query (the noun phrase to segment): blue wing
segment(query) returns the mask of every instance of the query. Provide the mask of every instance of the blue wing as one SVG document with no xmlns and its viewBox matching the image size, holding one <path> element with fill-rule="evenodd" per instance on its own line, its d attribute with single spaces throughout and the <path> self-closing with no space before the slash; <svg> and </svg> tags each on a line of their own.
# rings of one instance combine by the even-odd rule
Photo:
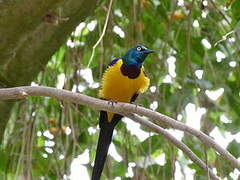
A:
<svg viewBox="0 0 240 180">
<path fill-rule="evenodd" d="M 113 60 L 108 64 L 108 68 L 110 66 L 116 65 L 114 64 L 118 63 L 116 62 L 122 58 L 117 58 Z"/>
</svg>

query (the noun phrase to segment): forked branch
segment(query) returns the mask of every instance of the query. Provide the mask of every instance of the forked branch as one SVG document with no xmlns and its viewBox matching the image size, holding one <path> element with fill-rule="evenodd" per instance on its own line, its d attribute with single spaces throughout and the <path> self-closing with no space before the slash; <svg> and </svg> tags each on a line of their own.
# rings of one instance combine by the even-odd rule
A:
<svg viewBox="0 0 240 180">
<path fill-rule="evenodd" d="M 133 113 L 153 119 L 168 125 L 172 128 L 180 130 L 191 134 L 195 136 L 201 140 L 205 144 L 211 147 L 217 151 L 221 156 L 230 162 L 232 166 L 240 170 L 240 162 L 226 150 L 216 143 L 213 138 L 210 137 L 202 132 L 191 127 L 183 123 L 173 119 L 158 112 L 153 111 L 142 107 L 135 107 L 137 106 L 132 104 L 126 103 L 117 103 L 113 105 L 115 106 L 109 105 L 109 101 L 106 101 L 81 94 L 72 92 L 67 90 L 63 90 L 49 87 L 39 86 L 22 86 L 24 87 L 6 88 L 0 89 L 0 100 L 14 99 L 18 99 L 25 98 L 29 96 L 42 96 L 55 98 L 59 100 L 85 105 L 96 109 L 101 110 L 109 111 L 125 115 Z M 175 144 L 177 147 L 179 146 Z"/>
</svg>

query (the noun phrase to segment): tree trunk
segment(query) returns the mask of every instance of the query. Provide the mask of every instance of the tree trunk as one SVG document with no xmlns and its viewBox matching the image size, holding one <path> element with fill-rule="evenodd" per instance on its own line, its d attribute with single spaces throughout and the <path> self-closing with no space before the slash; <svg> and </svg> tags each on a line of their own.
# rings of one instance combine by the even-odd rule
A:
<svg viewBox="0 0 240 180">
<path fill-rule="evenodd" d="M 0 88 L 5 87 L 10 87 L 28 85 L 32 82 L 39 72 L 44 69 L 48 61 L 53 54 L 66 40 L 77 25 L 82 21 L 92 14 L 99 0 L 34 0 L 14 0 L 10 1 L 0 0 Z M 12 106 L 15 103 L 12 101 L 2 101 L 0 104 L 0 142 L 2 141 L 3 133 L 10 115 Z"/>
</svg>

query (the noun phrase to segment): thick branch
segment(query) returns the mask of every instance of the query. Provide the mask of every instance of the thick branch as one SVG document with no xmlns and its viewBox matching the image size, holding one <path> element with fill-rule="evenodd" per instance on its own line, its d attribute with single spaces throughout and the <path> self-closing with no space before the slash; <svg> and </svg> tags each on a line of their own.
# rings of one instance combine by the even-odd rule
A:
<svg viewBox="0 0 240 180">
<path fill-rule="evenodd" d="M 213 139 L 202 132 L 195 129 L 181 122 L 175 120 L 169 117 L 157 112 L 141 107 L 137 107 L 134 105 L 126 103 L 118 103 L 112 106 L 106 101 L 98 99 L 81 94 L 77 93 L 74 93 L 70 91 L 47 87 L 42 86 L 38 87 L 24 86 L 23 87 L 9 88 L 0 89 L 0 100 L 15 99 L 19 99 L 24 98 L 30 96 L 43 96 L 52 97 L 64 101 L 72 102 L 88 106 L 95 108 L 99 110 L 111 111 L 117 113 L 123 114 L 130 113 L 134 113 L 154 119 L 166 124 L 175 129 L 181 130 L 189 133 L 199 138 L 203 143 L 212 147 L 213 148 L 232 164 L 232 166 L 240 170 L 240 162 L 227 151 L 217 144 Z"/>
<path fill-rule="evenodd" d="M 185 144 L 178 140 L 172 135 L 161 127 L 160 127 L 157 125 L 135 114 L 126 114 L 125 116 L 145 126 L 159 134 L 163 135 L 166 139 L 167 139 L 173 144 L 180 149 L 196 164 L 207 173 L 209 173 L 210 177 L 215 180 L 219 180 L 219 179 L 206 164 L 193 153 Z"/>
</svg>

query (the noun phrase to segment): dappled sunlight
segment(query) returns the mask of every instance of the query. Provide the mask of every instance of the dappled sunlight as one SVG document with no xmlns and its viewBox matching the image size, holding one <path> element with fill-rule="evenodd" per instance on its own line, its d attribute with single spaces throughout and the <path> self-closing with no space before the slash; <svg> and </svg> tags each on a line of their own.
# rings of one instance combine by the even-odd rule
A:
<svg viewBox="0 0 240 180">
<path fill-rule="evenodd" d="M 156 86 L 151 86 L 150 89 L 151 93 L 155 93 L 156 91 Z"/>
<path fill-rule="evenodd" d="M 145 131 L 140 128 L 140 124 L 135 122 L 128 118 L 123 118 L 122 122 L 123 121 L 126 125 L 126 127 L 130 132 L 131 134 L 137 136 L 137 138 L 138 138 L 140 142 L 142 142 L 148 138 L 149 137 L 149 133 Z"/>
<path fill-rule="evenodd" d="M 206 49 L 211 49 L 212 47 L 212 46 L 208 40 L 206 39 L 202 39 L 202 41 L 201 42 Z"/>
<path fill-rule="evenodd" d="M 85 165 L 89 163 L 89 151 L 87 148 L 86 150 L 71 162 L 71 166 L 70 170 L 71 172 L 69 176 L 69 179 L 72 180 L 79 180 L 79 177 L 81 177 L 81 179 L 88 180 L 90 180 L 90 178 L 88 174 L 87 167 L 83 165 Z"/>
<path fill-rule="evenodd" d="M 114 158 L 114 160 L 118 161 L 116 162 L 121 162 L 123 159 L 122 158 L 118 153 L 116 149 L 114 144 L 112 142 L 109 147 L 109 150 L 108 154 Z"/>
<path fill-rule="evenodd" d="M 150 105 L 150 109 L 154 110 L 155 111 L 158 107 L 158 102 L 157 101 L 153 101 Z"/>
<path fill-rule="evenodd" d="M 200 121 L 202 116 L 206 113 L 206 109 L 204 108 L 200 108 L 195 105 L 191 103 L 190 103 L 188 104 L 187 104 L 185 108 L 186 114 L 186 124 L 190 126 L 190 127 L 194 127 L 194 128 L 199 130 L 200 128 Z"/>
<path fill-rule="evenodd" d="M 216 142 L 224 148 L 228 147 L 226 146 L 235 138 L 230 134 L 232 133 L 226 132 L 222 132 L 218 129 L 220 128 L 215 127 L 210 133 L 210 137 L 211 135 L 216 141 Z"/>
<path fill-rule="evenodd" d="M 172 78 L 176 77 L 176 71 L 175 73 L 176 65 L 175 67 L 176 58 L 174 56 L 170 56 L 167 60 L 168 64 L 168 70 L 169 74 Z"/>
<path fill-rule="evenodd" d="M 131 134 L 137 136 L 137 138 L 138 138 L 140 142 L 142 142 L 148 138 L 149 137 L 149 133 L 145 131 L 140 128 L 141 125 L 138 123 L 137 123 L 130 119 L 125 117 L 122 121 L 126 124 L 126 128 L 130 131 Z"/>
<path fill-rule="evenodd" d="M 235 61 L 230 61 L 229 64 L 229 66 L 234 68 L 235 66 L 236 68 L 237 62 Z"/>
<path fill-rule="evenodd" d="M 129 162 L 128 165 L 127 171 L 125 175 L 125 177 L 129 178 L 133 178 L 134 175 L 133 168 L 137 165 L 133 162 Z"/>
<path fill-rule="evenodd" d="M 54 135 L 49 132 L 49 130 L 47 130 L 43 132 L 43 136 L 48 137 L 46 138 L 53 139 L 54 137 Z"/>
<path fill-rule="evenodd" d="M 172 77 L 170 75 L 166 75 L 163 80 L 163 83 L 172 83 Z"/>
<path fill-rule="evenodd" d="M 161 153 L 160 155 L 155 158 L 156 163 L 160 165 L 160 166 L 164 166 L 166 162 L 165 155 L 165 153 Z"/>
<path fill-rule="evenodd" d="M 223 52 L 218 50 L 217 52 L 216 50 L 216 60 L 217 62 L 221 62 L 222 60 L 226 58 L 226 56 Z"/>
<path fill-rule="evenodd" d="M 202 79 L 203 75 L 203 70 L 197 70 L 196 69 L 195 74 L 198 79 Z"/>
<path fill-rule="evenodd" d="M 125 36 L 125 34 L 122 29 L 118 26 L 114 26 L 113 29 L 114 32 L 122 38 L 126 37 Z"/>
<path fill-rule="evenodd" d="M 73 36 L 77 36 L 75 37 L 79 36 L 83 29 L 85 28 L 86 24 L 85 22 L 81 22 L 76 28 L 73 34 L 75 35 Z"/>
<path fill-rule="evenodd" d="M 177 139 L 180 141 L 181 141 L 184 135 L 184 132 L 179 130 L 171 129 L 166 130 Z"/>
<path fill-rule="evenodd" d="M 193 23 L 193 27 L 198 28 L 199 27 L 199 23 L 198 20 L 194 20 Z"/>
<path fill-rule="evenodd" d="M 92 70 L 89 68 L 85 68 L 87 69 L 82 69 L 77 71 L 78 75 L 79 75 L 90 84 L 91 84 L 95 81 L 93 81 Z"/>
<path fill-rule="evenodd" d="M 48 147 L 46 147 L 45 150 L 47 153 L 52 154 L 53 153 L 53 149 Z"/>
<path fill-rule="evenodd" d="M 96 133 L 97 131 L 97 129 L 93 127 L 89 127 L 88 130 L 89 134 L 92 135 Z"/>
<path fill-rule="evenodd" d="M 45 146 L 51 147 L 55 146 L 55 142 L 51 140 L 45 140 L 44 143 Z"/>
<path fill-rule="evenodd" d="M 93 31 L 95 28 L 97 24 L 97 20 L 92 20 L 91 22 L 87 24 L 87 27 L 89 31 Z"/>
<path fill-rule="evenodd" d="M 115 15 L 119 17 L 123 17 L 123 15 L 120 9 L 115 9 L 114 12 Z"/>
<path fill-rule="evenodd" d="M 178 0 L 177 5 L 181 7 L 185 6 L 184 5 L 184 0 Z"/>
<path fill-rule="evenodd" d="M 66 74 L 63 73 L 59 74 L 57 78 L 58 78 L 57 81 L 57 88 L 59 89 L 63 89 L 63 88 L 65 81 L 65 75 Z"/>
<path fill-rule="evenodd" d="M 220 97 L 222 96 L 224 92 L 224 88 L 220 88 L 216 90 L 206 90 L 205 92 L 207 96 L 211 99 L 215 101 Z"/>
<path fill-rule="evenodd" d="M 227 116 L 223 115 L 221 115 L 220 118 L 221 122 L 226 123 L 231 123 L 233 121 L 229 119 L 228 120 Z"/>
<path fill-rule="evenodd" d="M 175 178 L 179 180 L 194 180 L 194 176 L 195 170 L 189 168 L 186 166 L 183 170 L 183 166 L 181 167 L 180 163 L 177 161 L 176 160 L 175 167 L 176 167 L 175 174 Z"/>
</svg>

